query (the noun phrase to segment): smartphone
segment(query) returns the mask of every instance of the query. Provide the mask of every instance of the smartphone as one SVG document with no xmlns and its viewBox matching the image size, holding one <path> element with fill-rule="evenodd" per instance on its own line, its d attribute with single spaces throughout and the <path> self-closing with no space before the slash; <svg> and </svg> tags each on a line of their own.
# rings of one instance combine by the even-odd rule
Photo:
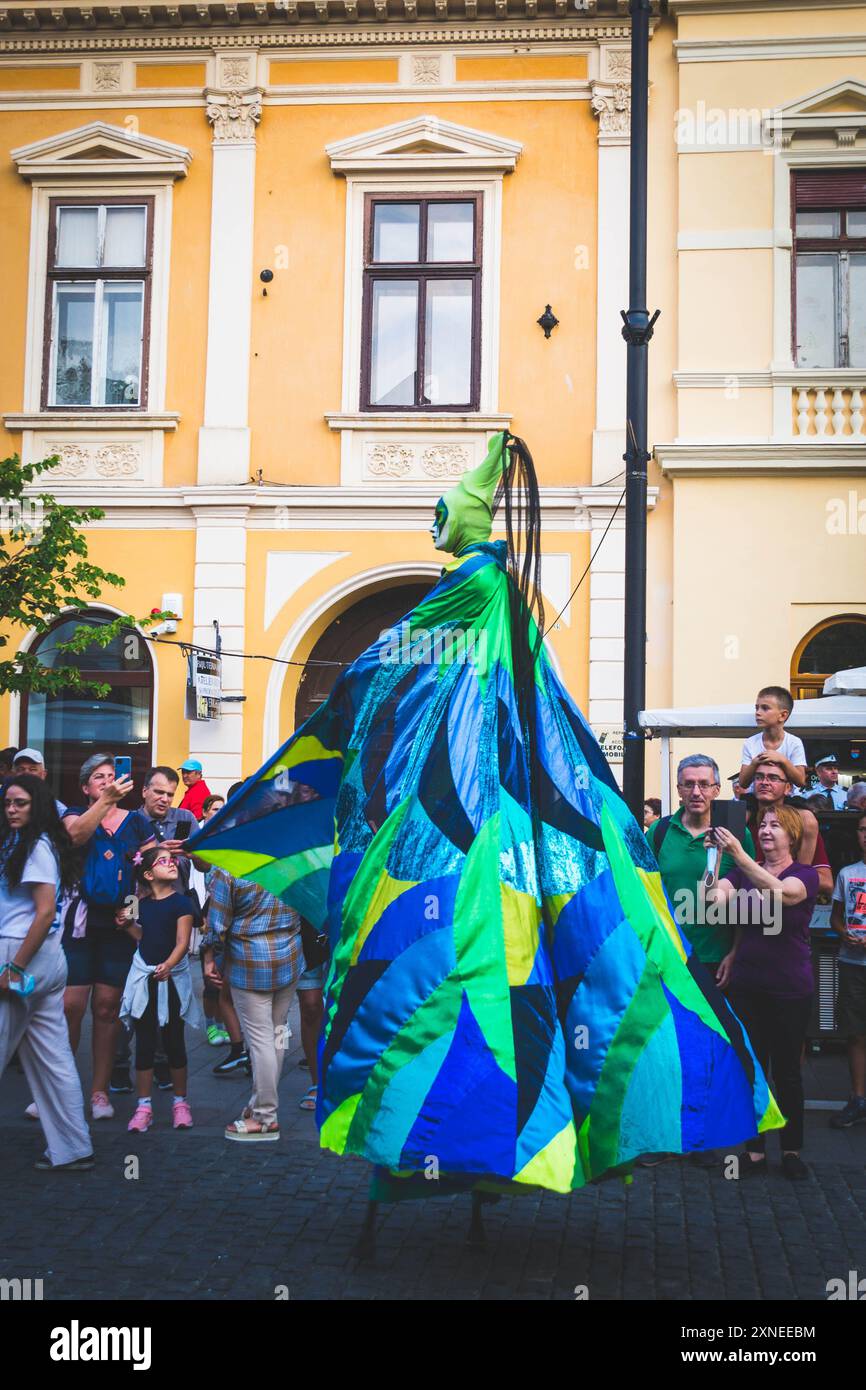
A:
<svg viewBox="0 0 866 1390">
<path fill-rule="evenodd" d="M 177 841 L 184 841 L 188 839 L 192 833 L 194 828 L 188 821 L 186 823 L 177 827 L 174 837 Z"/>
<path fill-rule="evenodd" d="M 27 973 L 23 970 L 17 967 L 10 967 L 9 989 L 14 992 L 22 996 L 26 996 L 32 993 L 35 988 L 35 977 Z"/>
<path fill-rule="evenodd" d="M 718 799 L 711 803 L 711 827 L 724 827 L 742 842 L 745 836 L 747 808 L 739 801 L 722 801 Z"/>
<path fill-rule="evenodd" d="M 132 764 L 130 756 L 115 756 L 113 760 L 116 781 L 126 777 L 131 777 L 132 773 Z"/>
</svg>

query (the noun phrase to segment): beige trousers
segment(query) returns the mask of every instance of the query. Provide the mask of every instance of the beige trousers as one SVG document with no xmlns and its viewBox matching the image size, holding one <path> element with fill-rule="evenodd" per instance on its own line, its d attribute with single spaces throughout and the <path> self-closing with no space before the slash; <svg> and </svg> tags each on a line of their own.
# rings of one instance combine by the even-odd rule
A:
<svg viewBox="0 0 866 1390">
<path fill-rule="evenodd" d="M 6 992 L 0 1000 L 0 1078 L 16 1048 L 31 1092 L 38 1107 L 39 1119 L 46 1139 L 47 1153 L 53 1165 L 62 1165 L 93 1154 L 93 1149 L 84 1112 L 82 1088 L 71 1049 L 64 1011 L 64 991 L 68 970 L 57 932 L 43 944 L 27 966 L 27 972 L 35 977 L 36 985 L 32 994 L 23 997 L 15 992 Z M 0 965 L 12 959 L 20 946 L 20 939 L 0 938 Z"/>
<path fill-rule="evenodd" d="M 249 1104 L 253 1118 L 260 1122 L 277 1123 L 277 1088 L 288 1046 L 289 1034 L 287 1018 L 296 990 L 296 982 L 274 991 L 255 991 L 232 987 L 232 994 L 253 1071 L 253 1091 Z"/>
</svg>

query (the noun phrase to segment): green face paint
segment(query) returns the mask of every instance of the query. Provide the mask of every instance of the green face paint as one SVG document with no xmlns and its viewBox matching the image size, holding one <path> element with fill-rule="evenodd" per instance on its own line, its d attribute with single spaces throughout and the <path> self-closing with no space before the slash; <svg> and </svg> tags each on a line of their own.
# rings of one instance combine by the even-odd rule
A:
<svg viewBox="0 0 866 1390">
<path fill-rule="evenodd" d="M 435 506 L 434 521 L 431 531 L 435 548 L 443 550 L 447 549 L 447 541 L 449 530 L 449 520 L 448 509 L 441 497 Z"/>
<path fill-rule="evenodd" d="M 486 458 L 478 467 L 464 474 L 457 484 L 447 492 L 437 505 L 432 533 L 436 549 L 456 555 L 468 545 L 489 540 L 492 529 L 494 495 L 508 461 L 508 452 L 503 447 L 505 435 L 501 432 L 492 438 Z"/>
</svg>

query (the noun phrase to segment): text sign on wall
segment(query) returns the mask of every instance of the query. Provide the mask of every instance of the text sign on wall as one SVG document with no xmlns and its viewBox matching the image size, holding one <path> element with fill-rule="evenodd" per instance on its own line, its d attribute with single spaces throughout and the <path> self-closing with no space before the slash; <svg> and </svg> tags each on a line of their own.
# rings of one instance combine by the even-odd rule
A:
<svg viewBox="0 0 866 1390">
<path fill-rule="evenodd" d="M 612 764 L 623 763 L 623 729 L 609 729 L 598 730 L 597 734 L 601 748 L 608 762 Z"/>
<path fill-rule="evenodd" d="M 194 720 L 210 720 L 219 718 L 221 714 L 221 661 L 218 656 L 202 652 L 191 652 L 189 658 L 189 669 L 186 694 L 186 718 Z"/>
</svg>

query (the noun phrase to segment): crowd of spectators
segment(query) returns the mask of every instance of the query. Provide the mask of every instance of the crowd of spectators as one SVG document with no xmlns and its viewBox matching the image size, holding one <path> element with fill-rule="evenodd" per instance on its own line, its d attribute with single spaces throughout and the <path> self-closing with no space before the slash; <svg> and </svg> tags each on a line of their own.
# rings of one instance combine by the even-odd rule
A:
<svg viewBox="0 0 866 1390">
<path fill-rule="evenodd" d="M 224 1130 L 228 1139 L 252 1142 L 278 1139 L 277 1086 L 290 1035 L 288 1012 L 299 990 L 303 1051 L 311 1083 L 300 1103 L 306 1111 L 316 1107 L 316 1043 L 323 1010 L 325 941 L 277 897 L 185 853 L 185 842 L 204 822 L 220 812 L 227 798 L 210 793 L 200 761 L 151 768 L 144 777 L 139 807 L 127 809 L 136 789 L 121 760 L 95 752 L 80 768 L 81 804 L 67 807 L 50 794 L 44 757 L 37 748 L 0 751 L 0 1076 L 14 1057 L 23 1070 L 33 1097 L 26 1114 L 42 1125 L 47 1151 L 37 1166 L 46 1170 L 91 1168 L 94 1161 L 82 1086 L 75 1060 L 88 1007 L 92 1016 L 91 1121 L 115 1119 L 111 1097 L 137 1091 L 128 1130 L 143 1134 L 154 1124 L 153 1088 L 173 1090 L 172 1123 L 175 1129 L 191 1129 L 185 1026 L 206 1023 L 208 1043 L 229 1049 L 213 1071 L 220 1077 L 241 1071 L 252 1077 L 252 1095 L 241 1116 Z M 198 953 L 203 977 L 203 1021 L 189 963 Z M 130 1077 L 130 1039 L 135 1036 L 135 1084 Z M 186 789 L 179 806 L 174 805 L 181 778 Z"/>
<path fill-rule="evenodd" d="M 325 938 L 266 890 L 188 855 L 185 843 L 205 821 L 221 813 L 227 799 L 211 793 L 198 760 L 148 770 L 136 809 L 125 808 L 137 789 L 108 753 L 95 753 L 80 767 L 80 804 L 66 807 L 50 793 L 44 755 L 36 748 L 0 750 L 0 1075 L 16 1053 L 34 1098 L 26 1113 L 41 1123 L 46 1139 L 45 1169 L 92 1167 L 93 1156 L 76 1056 L 87 1009 L 92 1014 L 91 1120 L 115 1119 L 112 1097 L 137 1092 L 129 1130 L 144 1134 L 154 1123 L 153 1089 L 173 1090 L 172 1123 L 178 1129 L 192 1128 L 184 1027 L 204 1022 L 209 1044 L 229 1049 L 212 1070 L 219 1077 L 242 1072 L 253 1078 L 250 1102 L 224 1132 L 231 1141 L 254 1143 L 279 1139 L 278 1086 L 287 1048 L 291 1003 L 299 1001 L 302 1047 L 310 1083 L 299 1105 L 316 1109 L 317 1053 L 328 951 Z M 780 1134 L 783 1173 L 793 1180 L 809 1177 L 801 1156 L 804 1114 L 802 1060 L 814 995 L 810 925 L 817 902 L 831 903 L 830 926 L 840 939 L 838 1025 L 847 1035 L 852 1096 L 830 1124 L 845 1128 L 866 1121 L 866 781 L 840 786 L 837 758 L 828 753 L 809 768 L 803 743 L 784 728 L 794 703 L 787 689 L 766 686 L 755 699 L 757 732 L 744 742 L 740 770 L 729 778 L 732 814 L 718 814 L 722 782 L 717 762 L 699 751 L 681 759 L 677 771 L 678 810 L 667 816 L 655 797 L 644 802 L 644 828 L 677 922 L 699 965 L 727 996 L 746 1030 L 787 1122 Z M 860 858 L 833 871 L 818 818 L 845 812 L 855 826 Z M 741 1154 L 741 1172 L 750 1176 L 768 1171 L 764 1140 L 756 1134 Z M 202 1021 L 189 959 L 197 953 L 200 961 Z M 712 1152 L 695 1158 L 707 1166 L 719 1160 Z M 135 1040 L 135 1083 L 130 1074 L 132 1036 Z M 646 1155 L 648 1165 L 669 1155 Z"/>
<path fill-rule="evenodd" d="M 821 757 L 810 771 L 802 743 L 783 728 L 794 704 L 789 690 L 767 686 L 756 698 L 757 733 L 744 742 L 740 771 L 729 778 L 732 800 L 746 805 L 745 821 L 737 834 L 712 812 L 722 787 L 718 765 L 712 757 L 698 752 L 681 759 L 677 771 L 678 809 L 671 816 L 649 815 L 654 803 L 645 802 L 645 831 L 678 925 L 699 960 L 731 1002 L 772 1085 L 786 1124 L 780 1135 L 783 1173 L 796 1181 L 809 1176 L 801 1157 L 804 1123 L 802 1062 L 815 991 L 810 928 L 816 904 L 832 902 L 830 925 L 841 941 L 838 963 L 837 1027 L 847 1038 L 851 1093 L 847 1104 L 830 1118 L 833 1127 L 846 1128 L 866 1121 L 866 783 L 854 780 L 848 790 L 840 786 L 836 755 Z M 834 875 L 817 817 L 827 812 L 848 812 L 856 829 L 860 858 Z M 746 1146 L 739 1169 L 748 1176 L 768 1171 L 764 1139 L 755 1135 Z M 669 1155 L 646 1155 L 643 1161 L 653 1165 Z M 714 1162 L 713 1156 L 700 1155 L 698 1162 Z"/>
</svg>

